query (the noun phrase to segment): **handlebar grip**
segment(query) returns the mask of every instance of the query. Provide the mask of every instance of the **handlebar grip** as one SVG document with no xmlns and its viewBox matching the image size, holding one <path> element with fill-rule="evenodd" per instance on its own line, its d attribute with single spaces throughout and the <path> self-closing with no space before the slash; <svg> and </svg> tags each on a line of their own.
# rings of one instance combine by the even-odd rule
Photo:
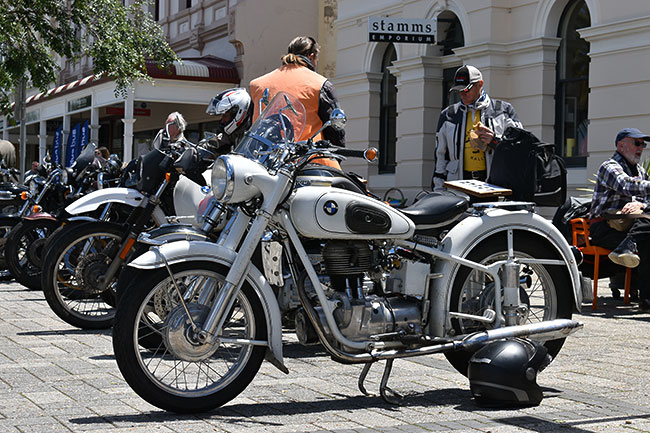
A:
<svg viewBox="0 0 650 433">
<path fill-rule="evenodd" d="M 376 148 L 372 147 L 367 149 L 362 150 L 358 150 L 342 148 L 337 148 L 332 152 L 342 156 L 367 159 L 365 160 L 370 161 L 374 161 L 376 158 L 378 153 Z"/>
<path fill-rule="evenodd" d="M 333 153 L 338 154 L 342 156 L 360 158 L 364 158 L 364 156 L 365 150 L 358 150 L 343 148 L 337 148 L 332 151 Z"/>
</svg>

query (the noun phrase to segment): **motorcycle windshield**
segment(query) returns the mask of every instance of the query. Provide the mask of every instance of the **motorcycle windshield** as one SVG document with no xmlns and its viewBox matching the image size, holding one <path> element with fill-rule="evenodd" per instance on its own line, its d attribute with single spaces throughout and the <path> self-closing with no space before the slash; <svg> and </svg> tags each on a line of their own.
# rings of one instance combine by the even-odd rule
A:
<svg viewBox="0 0 650 433">
<path fill-rule="evenodd" d="M 242 139 L 232 152 L 256 161 L 266 166 L 271 166 L 274 160 L 273 155 L 278 155 L 277 151 L 281 149 L 288 143 L 300 138 L 305 127 L 306 121 L 306 112 L 302 103 L 296 98 L 285 92 L 278 92 L 253 125 L 246 136 Z"/>
<path fill-rule="evenodd" d="M 93 162 L 95 157 L 95 150 L 97 149 L 97 145 L 92 142 L 87 144 L 83 151 L 81 153 L 70 168 L 72 168 L 75 174 L 79 173 L 85 168 Z"/>
</svg>

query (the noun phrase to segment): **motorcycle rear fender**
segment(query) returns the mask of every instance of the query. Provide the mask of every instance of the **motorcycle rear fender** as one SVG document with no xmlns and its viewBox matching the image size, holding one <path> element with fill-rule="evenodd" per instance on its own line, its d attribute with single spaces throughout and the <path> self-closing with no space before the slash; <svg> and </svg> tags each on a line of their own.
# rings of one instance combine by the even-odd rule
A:
<svg viewBox="0 0 650 433">
<path fill-rule="evenodd" d="M 539 238 L 539 242 L 551 246 L 557 253 L 559 258 L 566 262 L 573 290 L 575 311 L 580 311 L 582 302 L 581 280 L 576 261 L 565 238 L 548 220 L 536 214 L 524 211 L 516 211 L 512 212 L 500 209 L 493 209 L 480 216 L 470 216 L 452 228 L 442 241 L 441 249 L 445 252 L 464 258 L 481 242 L 494 235 L 513 228 L 515 239 L 518 233 L 526 232 Z M 460 265 L 448 260 L 437 260 L 433 273 L 443 275 L 442 278 L 433 279 L 430 293 L 431 307 L 429 317 L 429 325 L 431 334 L 437 336 L 446 336 L 451 324 L 448 314 L 450 306 L 453 284 L 459 269 Z"/>
<path fill-rule="evenodd" d="M 56 220 L 56 218 L 50 214 L 45 212 L 41 212 L 39 213 L 35 213 L 24 217 L 24 219 L 29 220 L 42 220 L 40 219 Z"/>
<path fill-rule="evenodd" d="M 68 214 L 77 215 L 94 211 L 100 206 L 111 202 L 125 204 L 133 207 L 137 207 L 144 200 L 145 196 L 135 189 L 117 187 L 115 188 L 107 188 L 94 191 L 80 198 L 69 205 L 64 209 Z"/>
<path fill-rule="evenodd" d="M 140 269 L 156 269 L 166 266 L 162 258 L 163 256 L 169 265 L 187 261 L 213 261 L 231 267 L 237 252 L 214 243 L 202 241 L 174 241 L 153 249 L 131 261 L 128 266 Z M 271 363 L 283 372 L 289 373 L 283 362 L 282 341 L 282 326 L 280 310 L 275 295 L 263 274 L 253 265 L 249 263 L 246 275 L 246 282 L 250 284 L 260 299 L 266 319 L 269 345 L 266 356 Z"/>
</svg>

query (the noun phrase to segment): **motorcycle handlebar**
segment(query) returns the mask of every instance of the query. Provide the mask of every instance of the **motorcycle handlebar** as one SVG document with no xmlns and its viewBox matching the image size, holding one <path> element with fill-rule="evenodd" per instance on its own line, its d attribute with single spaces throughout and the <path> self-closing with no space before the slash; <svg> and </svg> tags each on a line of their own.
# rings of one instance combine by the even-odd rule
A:
<svg viewBox="0 0 650 433">
<path fill-rule="evenodd" d="M 320 148 L 328 148 L 331 153 L 343 156 L 345 157 L 362 158 L 370 162 L 374 161 L 377 158 L 378 152 L 377 148 L 372 147 L 362 150 L 351 149 L 334 147 L 328 141 L 322 140 L 317 142 L 315 147 Z"/>
</svg>

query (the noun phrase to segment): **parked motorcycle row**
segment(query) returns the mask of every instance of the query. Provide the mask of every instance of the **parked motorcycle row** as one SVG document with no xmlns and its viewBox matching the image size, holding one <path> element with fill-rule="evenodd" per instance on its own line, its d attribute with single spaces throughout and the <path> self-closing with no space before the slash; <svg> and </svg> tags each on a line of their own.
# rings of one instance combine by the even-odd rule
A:
<svg viewBox="0 0 650 433">
<path fill-rule="evenodd" d="M 302 345 L 321 344 L 335 362 L 363 364 L 358 389 L 368 395 L 364 381 L 373 363 L 385 361 L 379 393 L 387 402 L 399 402 L 399 395 L 388 386 L 394 359 L 442 353 L 461 374 L 468 376 L 476 400 L 498 398 L 522 405 L 538 404 L 542 397 L 535 376 L 559 353 L 566 337 L 583 326 L 570 318 L 582 302 L 579 257 L 551 223 L 534 213 L 530 202 L 469 203 L 464 196 L 432 192 L 405 209 L 394 208 L 373 196 L 359 177 L 312 163 L 315 158 L 372 158 L 376 150 L 358 151 L 333 147 L 327 141 L 297 141 L 306 123 L 305 109 L 298 99 L 282 91 L 266 104 L 264 111 L 231 153 L 217 158 L 200 144 L 170 141 L 164 131 L 155 138 L 151 151 L 122 169 L 120 162 L 97 169 L 88 158 L 94 147 L 89 145 L 70 169 L 45 164 L 20 193 L 24 202 L 14 215 L 0 218 L 5 254 L 3 266 L 28 289 L 41 289 L 54 314 L 73 326 L 88 330 L 112 327 L 115 358 L 123 377 L 139 396 L 161 409 L 178 412 L 202 412 L 234 400 L 252 382 L 264 358 L 283 373 L 290 373 L 283 359 L 282 331 L 292 330 Z M 512 360 L 513 349 L 498 344 L 518 345 L 523 356 L 505 385 L 495 371 Z M 324 127 L 343 128 L 346 116 L 336 109 Z"/>
</svg>

